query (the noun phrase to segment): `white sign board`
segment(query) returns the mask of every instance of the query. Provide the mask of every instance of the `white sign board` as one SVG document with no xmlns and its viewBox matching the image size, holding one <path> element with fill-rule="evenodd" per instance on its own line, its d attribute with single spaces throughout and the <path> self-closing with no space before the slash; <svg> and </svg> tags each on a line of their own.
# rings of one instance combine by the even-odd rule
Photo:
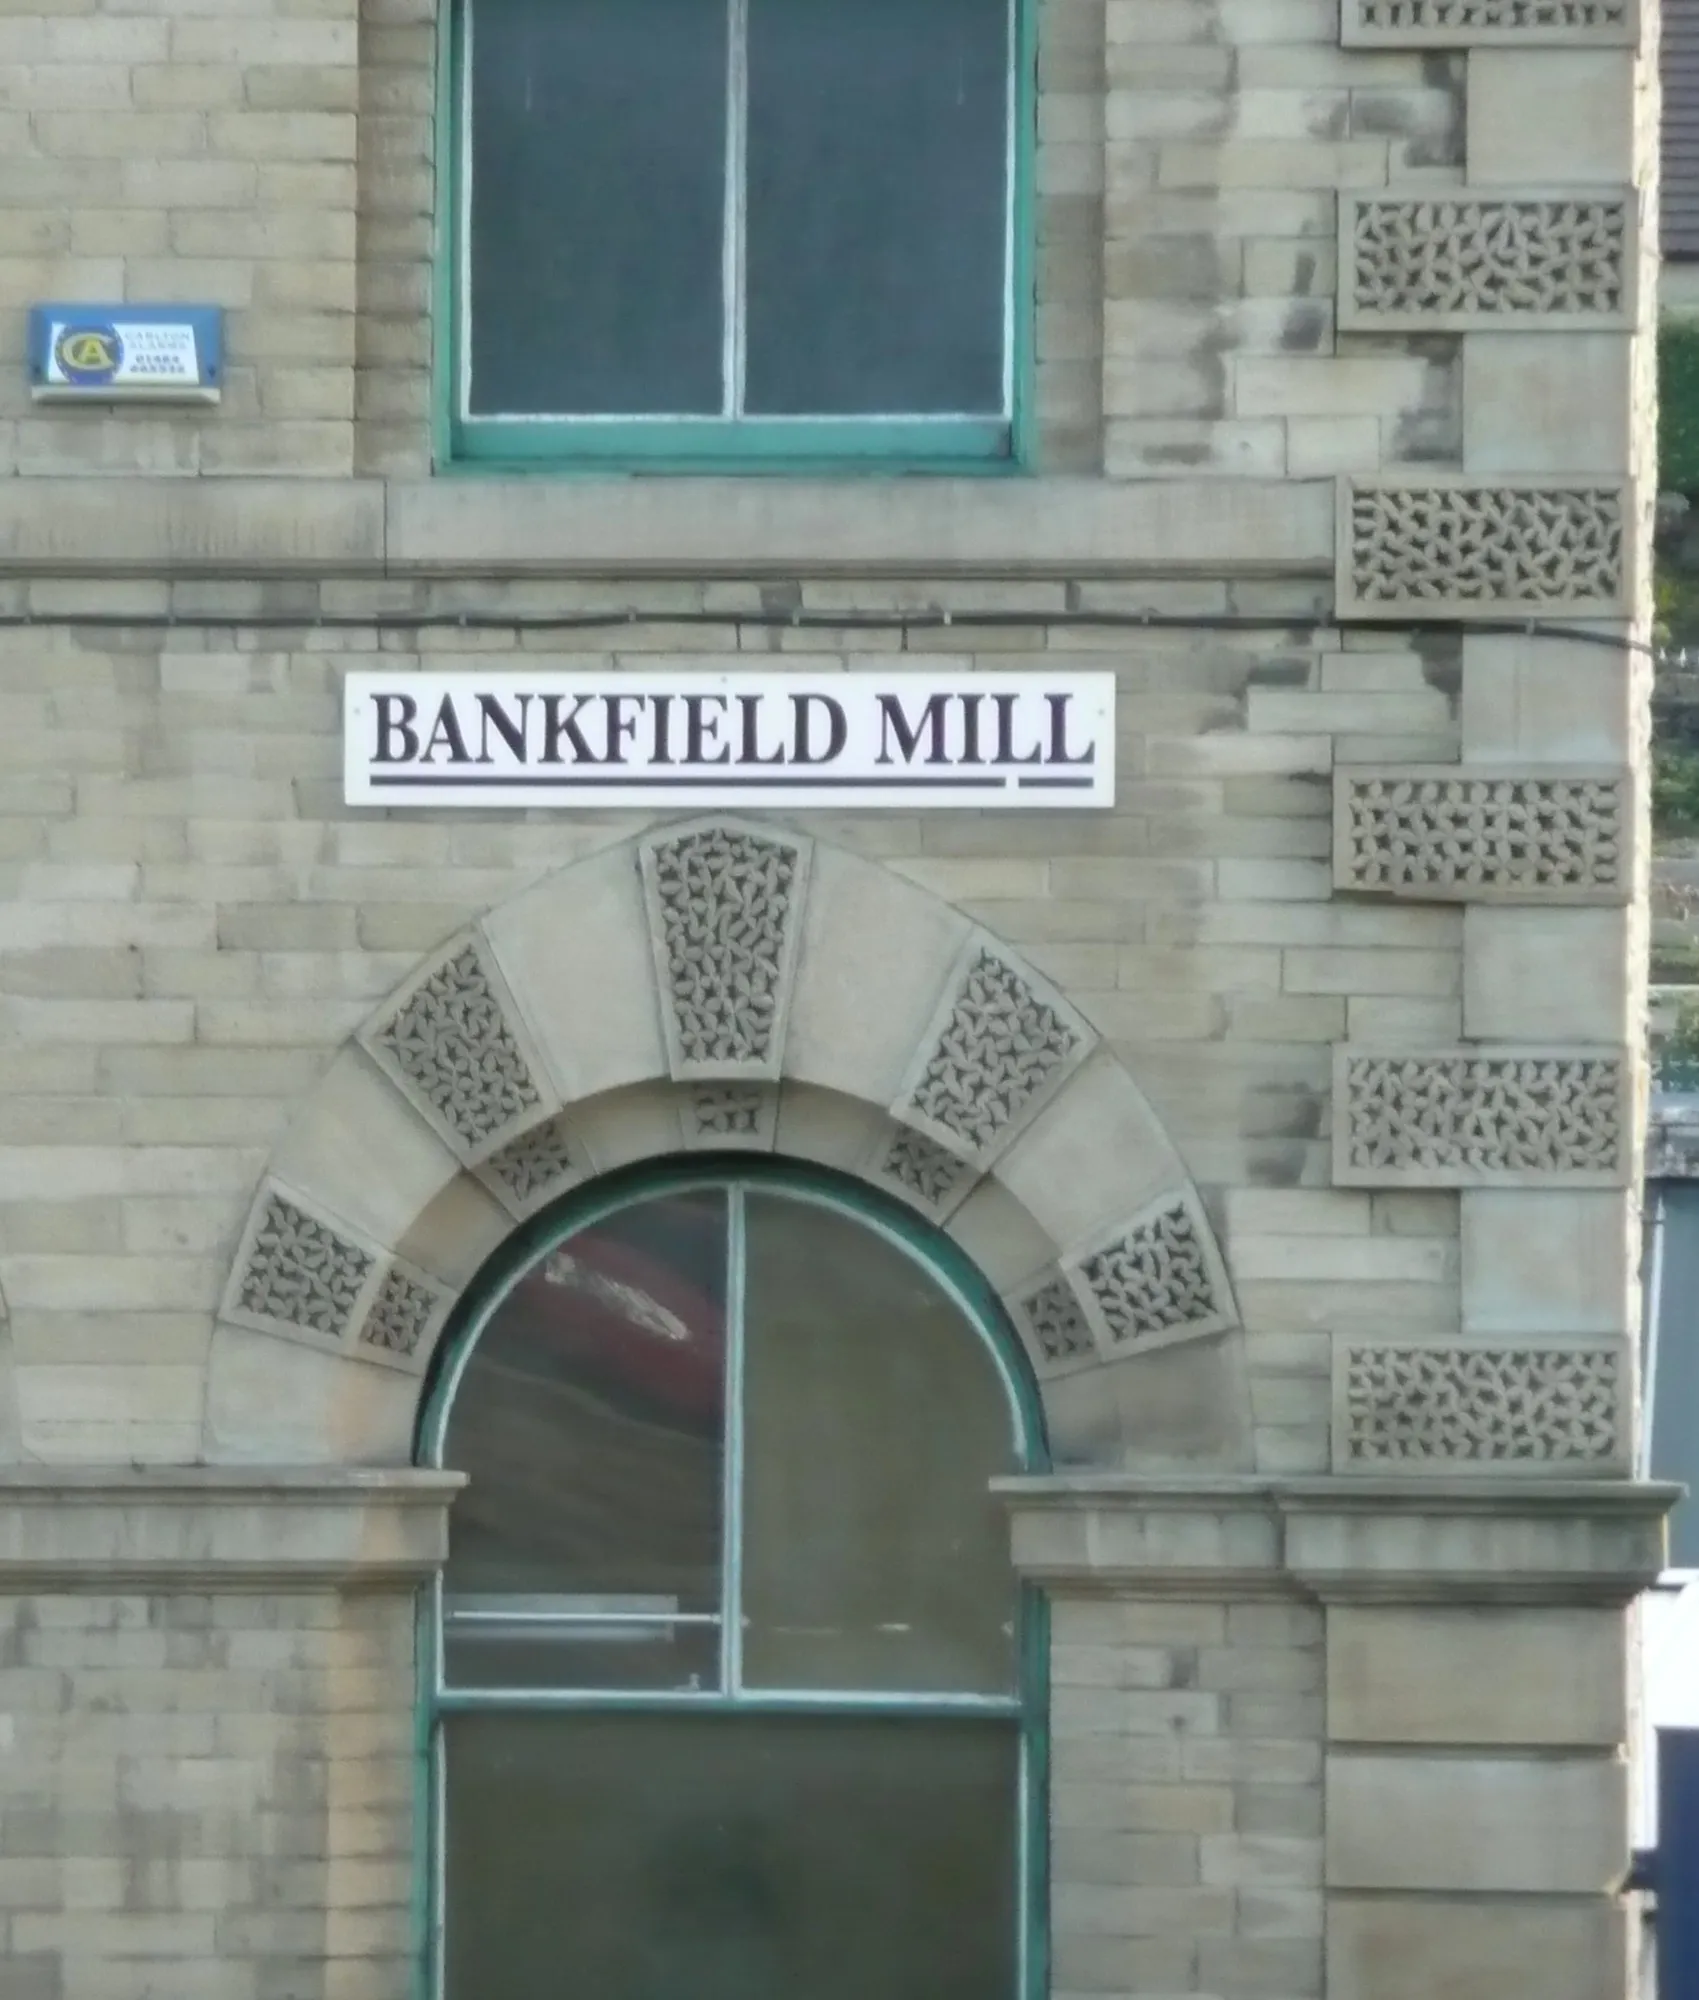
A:
<svg viewBox="0 0 1699 2000">
<path fill-rule="evenodd" d="M 356 673 L 345 681 L 345 797 L 349 804 L 394 807 L 651 807 L 669 802 L 718 807 L 1053 809 L 1109 808 L 1114 802 L 1114 676 L 1109 673 L 877 673 L 858 669 L 840 674 L 735 671 L 723 673 Z"/>
</svg>

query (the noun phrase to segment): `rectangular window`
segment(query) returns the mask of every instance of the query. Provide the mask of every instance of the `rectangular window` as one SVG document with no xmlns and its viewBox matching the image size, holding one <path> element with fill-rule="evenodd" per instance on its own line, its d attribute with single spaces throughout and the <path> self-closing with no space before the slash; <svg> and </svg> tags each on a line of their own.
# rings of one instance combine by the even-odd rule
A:
<svg viewBox="0 0 1699 2000">
<path fill-rule="evenodd" d="M 456 247 L 450 456 L 487 459 L 583 458 L 603 463 L 1010 462 L 1016 454 L 1020 358 L 1026 346 L 1025 253 L 1015 225 L 1027 158 L 1019 0 L 486 0 L 462 0 L 453 69 L 460 137 L 452 197 Z"/>
</svg>

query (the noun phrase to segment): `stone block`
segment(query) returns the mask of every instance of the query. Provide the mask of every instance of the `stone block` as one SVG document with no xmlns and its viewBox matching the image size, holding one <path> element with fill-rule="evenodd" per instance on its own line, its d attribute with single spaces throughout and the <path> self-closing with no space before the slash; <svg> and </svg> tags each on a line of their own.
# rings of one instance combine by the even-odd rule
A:
<svg viewBox="0 0 1699 2000">
<path fill-rule="evenodd" d="M 878 868 L 835 848 L 816 849 L 787 1039 L 786 1076 L 884 1105 L 893 1102 L 971 927 L 941 902 Z M 869 990 L 879 993 L 878 1007 L 865 1004 Z"/>
<path fill-rule="evenodd" d="M 749 824 L 718 819 L 647 835 L 637 844 L 644 889 L 645 933 L 653 953 L 668 1071 L 674 1078 L 775 1079 L 781 1074 L 798 949 L 803 929 L 812 844 Z"/>
<path fill-rule="evenodd" d="M 1336 584 L 1340 616 L 1359 619 L 1466 619 L 1505 611 L 1582 618 L 1608 617 L 1626 610 L 1631 583 L 1627 549 L 1633 516 L 1631 495 L 1619 477 L 1520 479 L 1430 472 L 1341 481 Z"/>
<path fill-rule="evenodd" d="M 484 930 L 555 1082 L 559 1101 L 570 1101 L 665 1075 L 667 1067 L 652 954 L 636 851 L 622 844 L 577 863 L 568 878 L 554 875 L 500 906 L 485 921 Z"/>
<path fill-rule="evenodd" d="M 247 577 L 293 572 L 320 575 L 373 566 L 383 560 L 384 496 L 379 482 L 246 479 L 164 480 L 107 476 L 95 483 L 79 479 L 30 478 L 0 496 L 0 572 L 203 571 L 225 567 Z M 154 162 L 187 170 L 225 169 L 221 161 Z"/>
<path fill-rule="evenodd" d="M 1630 470 L 1637 444 L 1631 343 L 1610 333 L 1563 333 L 1562 328 L 1577 322 L 1563 319 L 1546 328 L 1468 339 L 1463 350 L 1463 465 L 1469 473 L 1484 477 L 1534 473 L 1620 475 Z"/>
<path fill-rule="evenodd" d="M 1631 908 L 1549 910 L 1499 907 L 1466 911 L 1463 972 L 1465 1037 L 1491 1042 L 1517 1036 L 1554 1041 L 1628 1043 L 1634 1030 L 1626 968 L 1633 958 L 1641 921 Z"/>
<path fill-rule="evenodd" d="M 1340 1332 L 1334 1350 L 1333 1460 L 1336 1471 L 1446 1477 L 1488 1474 L 1497 1477 L 1561 1478 L 1626 1476 L 1630 1468 L 1633 1418 L 1633 1354 L 1625 1341 L 1485 1338 L 1445 1335 L 1363 1338 Z"/>
<path fill-rule="evenodd" d="M 1523 327 L 1555 332 L 1588 328 L 1626 329 L 1634 324 L 1637 204 L 1633 189 L 1569 189 L 1546 184 L 1522 189 L 1343 192 L 1340 199 L 1338 316 L 1341 332 L 1499 332 Z M 1591 463 L 1580 454 L 1561 469 L 1574 471 Z M 1524 461 L 1510 470 L 1538 470 Z"/>
<path fill-rule="evenodd" d="M 1161 1188 L 1179 1178 L 1179 1161 L 1157 1117 L 1126 1071 L 1105 1054 L 1086 1064 L 999 1161 L 998 1177 L 1054 1241 L 1069 1247 L 1131 1217 Z"/>
<path fill-rule="evenodd" d="M 1627 1766 L 1608 1755 L 1564 1758 L 1390 1755 L 1334 1750 L 1326 1759 L 1326 1869 L 1329 1888 L 1356 1889 L 1597 1894 L 1617 1888 L 1628 1868 Z"/>
<path fill-rule="evenodd" d="M 1636 823 L 1630 777 L 1624 769 L 1503 767 L 1482 771 L 1455 765 L 1339 766 L 1334 777 L 1334 883 L 1341 890 L 1427 901 L 1560 904 L 1628 902 L 1633 892 Z"/>
<path fill-rule="evenodd" d="M 457 1158 L 471 1162 L 501 1148 L 558 1103 L 547 1064 L 488 939 L 476 933 L 455 939 L 371 1015 L 358 1036 L 367 1056 Z"/>
<path fill-rule="evenodd" d="M 1611 640 L 1621 628 L 1598 627 L 1598 643 L 1518 635 L 1467 634 L 1463 639 L 1462 750 L 1467 763 L 1627 765 L 1636 741 L 1636 683 Z"/>
<path fill-rule="evenodd" d="M 1498 2000 L 1511 1991 L 1538 1994 L 1541 2000 L 1589 2000 L 1624 1991 L 1629 1982 L 1629 1920 L 1624 1904 L 1603 1898 L 1530 1898 L 1355 1895 L 1331 1899 L 1328 1915 L 1327 1989 L 1332 2000 L 1452 2000 Z"/>
<path fill-rule="evenodd" d="M 1498 184 L 1607 186 L 1619 180 L 1634 154 L 1635 85 L 1633 53 L 1628 49 L 1547 49 L 1532 63 L 1518 49 L 1481 47 L 1469 56 L 1465 156 L 1470 187 Z"/>
<path fill-rule="evenodd" d="M 381 1245 L 395 1245 L 459 1170 L 452 1152 L 359 1048 L 348 1048 L 331 1067 L 323 1084 L 312 1092 L 272 1153 L 272 1171 L 335 1215 L 345 1217 Z"/>
<path fill-rule="evenodd" d="M 1531 11 L 1516 0 L 1470 0 L 1466 8 L 1440 0 L 1343 0 L 1338 34 L 1343 47 L 1354 49 L 1467 49 L 1499 47 L 1521 53 L 1556 48 L 1634 47 L 1638 37 L 1638 10 L 1635 0 L 1577 0 L 1573 6 Z"/>
<path fill-rule="evenodd" d="M 216 1329 L 207 1376 L 202 1450 L 207 1463 L 234 1465 L 404 1465 L 410 1463 L 419 1392 L 418 1379 L 395 1371 L 359 1366 L 339 1356 L 227 1324 Z"/>
<path fill-rule="evenodd" d="M 1621 1193 L 1608 1192 L 1469 1190 L 1461 1196 L 1461 1310 L 1465 1331 L 1515 1340 L 1552 1334 L 1627 1335 L 1637 1321 L 1638 1228 L 1633 1204 Z"/>
<path fill-rule="evenodd" d="M 1349 1042 L 1336 1048 L 1334 1083 L 1334 1176 L 1336 1185 L 1387 1187 L 1622 1187 L 1631 1179 L 1634 1069 L 1625 1050 L 1586 1045 L 1472 1046 L 1445 1050 L 1371 1049 Z"/>
<path fill-rule="evenodd" d="M 1343 1743 L 1526 1747 L 1580 1745 L 1614 1747 L 1624 1740 L 1627 1726 L 1627 1635 L 1622 1611 L 1566 1606 L 1535 1608 L 1334 1606 L 1327 1618 L 1327 1725 L 1330 1742 Z"/>
<path fill-rule="evenodd" d="M 975 932 L 964 941 L 930 1021 L 922 1031 L 892 1107 L 895 1117 L 930 1145 L 979 1170 L 987 1168 L 1057 1097 L 1093 1051 L 1097 1033 L 1053 984 L 999 946 L 987 933 Z"/>
</svg>

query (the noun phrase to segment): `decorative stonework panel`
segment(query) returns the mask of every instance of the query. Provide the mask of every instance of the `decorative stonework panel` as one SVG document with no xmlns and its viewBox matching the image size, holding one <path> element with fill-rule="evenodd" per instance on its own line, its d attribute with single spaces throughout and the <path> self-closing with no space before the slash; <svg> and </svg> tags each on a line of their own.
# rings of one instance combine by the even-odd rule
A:
<svg viewBox="0 0 1699 2000">
<path fill-rule="evenodd" d="M 1498 612 L 1561 612 L 1567 615 L 1612 615 L 1624 607 L 1626 489 L 1613 483 L 1497 482 L 1433 475 L 1421 483 L 1345 481 L 1342 494 L 1337 595 L 1341 616 L 1465 619 Z"/>
<path fill-rule="evenodd" d="M 659 836 L 642 843 L 641 860 L 669 1063 L 674 1078 L 739 1077 L 776 1080 L 781 1072 L 785 1030 L 801 926 L 809 853 L 807 845 L 729 822 Z"/>
<path fill-rule="evenodd" d="M 1626 1346 L 1495 1344 L 1442 1341 L 1358 1345 L 1342 1339 L 1336 1343 L 1334 1457 L 1336 1469 L 1456 1472 L 1469 1468 L 1541 1474 L 1613 1472 L 1627 1470 L 1631 1389 Z"/>
<path fill-rule="evenodd" d="M 941 1215 L 964 1195 L 978 1177 L 972 1167 L 919 1132 L 899 1127 L 881 1148 L 876 1171 L 878 1177 L 930 1214 Z"/>
<path fill-rule="evenodd" d="M 480 943 L 469 938 L 455 946 L 402 996 L 399 1005 L 361 1032 L 361 1044 L 462 1158 L 473 1159 L 499 1147 L 546 1107 L 536 1078 L 541 1072 L 524 1050 L 505 989 Z"/>
<path fill-rule="evenodd" d="M 535 1125 L 485 1160 L 477 1170 L 478 1176 L 514 1215 L 522 1219 L 586 1176 L 590 1164 L 562 1116 Z"/>
<path fill-rule="evenodd" d="M 388 1268 L 362 1321 L 356 1344 L 362 1358 L 422 1367 L 441 1324 L 452 1304 L 452 1295 L 422 1274 L 395 1262 Z"/>
<path fill-rule="evenodd" d="M 1381 331 L 1474 331 L 1547 327 L 1557 330 L 1624 327 L 1632 323 L 1635 201 L 1632 193 L 1493 190 L 1491 195 L 1449 191 L 1416 196 L 1377 193 L 1340 196 L 1340 326 Z"/>
<path fill-rule="evenodd" d="M 750 1084 L 728 1083 L 698 1085 L 687 1094 L 680 1107 L 687 1144 L 702 1149 L 770 1150 L 775 1143 L 778 1112 L 778 1091 L 772 1087 Z"/>
<path fill-rule="evenodd" d="M 1336 1050 L 1334 1182 L 1369 1187 L 1617 1186 L 1627 1182 L 1630 1163 L 1630 1064 L 1621 1050 L 1493 1048 L 1376 1051 L 1349 1045 Z"/>
<path fill-rule="evenodd" d="M 757 1088 L 748 1086 L 715 1086 L 699 1088 L 694 1094 L 691 1103 L 691 1122 L 697 1136 L 720 1138 L 753 1137 L 759 1129 L 765 1093 Z"/>
<path fill-rule="evenodd" d="M 257 1203 L 237 1259 L 226 1301 L 226 1316 L 246 1325 L 306 1334 L 338 1344 L 347 1332 L 376 1261 L 370 1251 L 272 1185 Z"/>
<path fill-rule="evenodd" d="M 1026 969 L 1018 969 L 982 937 L 971 942 L 952 977 L 893 1110 L 898 1119 L 953 1155 L 982 1167 L 1002 1151 L 1088 1055 L 1097 1037 L 1057 992 Z"/>
<path fill-rule="evenodd" d="M 1065 1275 L 1055 1271 L 1032 1290 L 1012 1301 L 1013 1314 L 1039 1366 L 1048 1374 L 1099 1360 L 1099 1350 L 1080 1301 Z"/>
<path fill-rule="evenodd" d="M 1633 878 L 1631 795 L 1628 774 L 1622 771 L 1480 770 L 1456 766 L 1346 766 L 1335 771 L 1335 883 L 1344 890 L 1426 901 L 1620 904 L 1630 900 Z"/>
<path fill-rule="evenodd" d="M 1345 46 L 1460 49 L 1477 46 L 1560 47 L 1629 46 L 1637 39 L 1637 12 L 1632 0 L 1343 0 L 1340 37 Z"/>
<path fill-rule="evenodd" d="M 1209 1226 L 1193 1193 L 1187 1190 L 1161 1197 L 1135 1217 L 1064 1260 L 1064 1267 L 1102 1349 L 1109 1354 L 1144 1351 L 1218 1331 L 1237 1323 L 1231 1290 Z"/>
</svg>

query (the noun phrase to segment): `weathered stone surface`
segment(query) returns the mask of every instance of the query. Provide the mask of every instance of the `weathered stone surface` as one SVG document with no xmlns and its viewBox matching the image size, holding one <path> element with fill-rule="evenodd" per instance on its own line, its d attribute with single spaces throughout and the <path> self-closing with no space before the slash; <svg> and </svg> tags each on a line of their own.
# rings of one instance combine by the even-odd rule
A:
<svg viewBox="0 0 1699 2000">
<path fill-rule="evenodd" d="M 1505 1992 L 1525 1990 L 1547 2000 L 1586 2000 L 1623 1989 L 1629 1960 L 1629 1915 L 1621 1903 L 1601 1897 L 1586 1898 L 1461 1896 L 1383 1897 L 1356 1895 L 1331 1902 L 1328 1927 L 1328 1990 L 1334 2000 L 1427 2000 L 1441 1992 L 1450 2000 L 1501 2000 Z"/>
<path fill-rule="evenodd" d="M 1625 1738 L 1627 1631 L 1622 1613 L 1604 1609 L 1463 1609 L 1338 1606 L 1329 1613 L 1327 1643 L 1328 1736 L 1335 1743 L 1479 1746 L 1616 1745 Z"/>
<path fill-rule="evenodd" d="M 1356 1751 L 1332 1751 L 1326 1764 L 1327 1880 L 1330 1888 L 1596 1894 L 1618 1887 L 1628 1867 L 1627 1765 L 1609 1756 L 1548 1757 L 1387 1755 Z"/>
</svg>

